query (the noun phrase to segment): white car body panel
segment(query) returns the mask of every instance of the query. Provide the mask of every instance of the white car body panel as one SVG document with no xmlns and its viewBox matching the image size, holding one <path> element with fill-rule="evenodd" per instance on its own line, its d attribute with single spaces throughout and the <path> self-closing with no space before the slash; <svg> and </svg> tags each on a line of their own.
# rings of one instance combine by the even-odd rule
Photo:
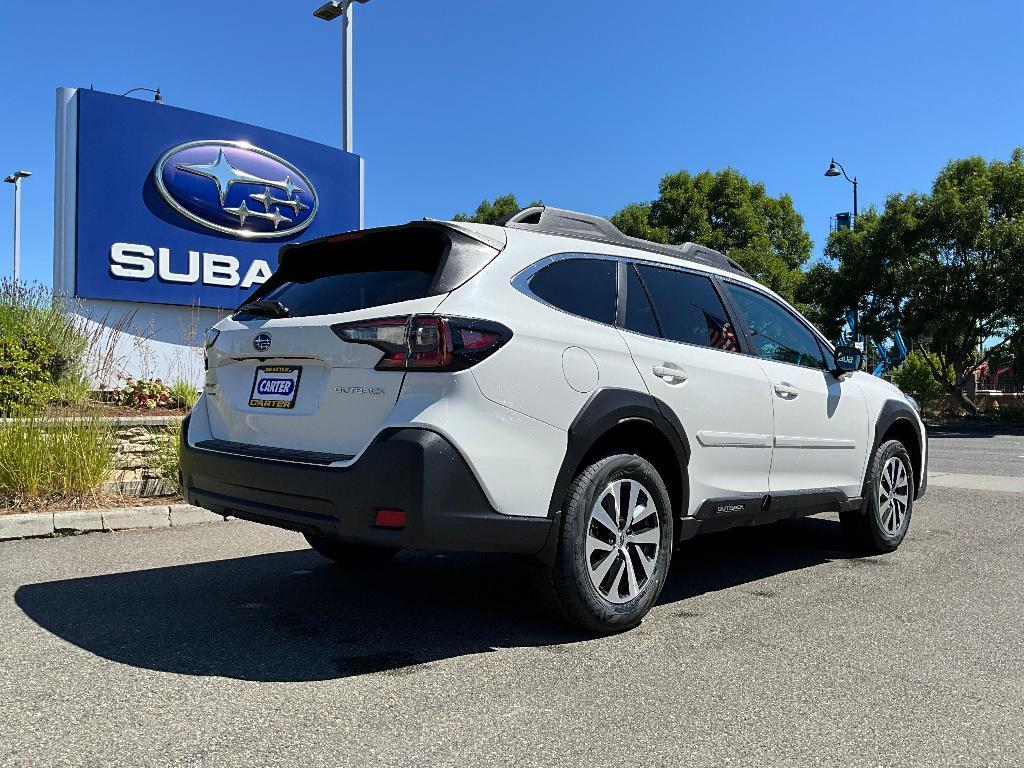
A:
<svg viewBox="0 0 1024 768">
<path fill-rule="evenodd" d="M 691 453 L 689 465 L 689 514 L 693 514 L 705 500 L 744 494 L 766 494 L 769 489 L 769 474 L 772 462 L 772 405 L 767 378 L 756 359 L 727 351 L 659 339 L 623 330 L 622 334 L 650 394 L 671 408 L 690 437 Z M 678 370 L 685 379 L 668 381 L 654 374 L 654 368 L 662 366 Z"/>
</svg>

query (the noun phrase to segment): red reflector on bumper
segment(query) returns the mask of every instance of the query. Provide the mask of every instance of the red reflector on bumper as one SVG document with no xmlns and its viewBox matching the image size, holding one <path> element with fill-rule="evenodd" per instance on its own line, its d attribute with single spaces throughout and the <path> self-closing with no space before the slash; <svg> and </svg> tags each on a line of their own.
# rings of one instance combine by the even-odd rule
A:
<svg viewBox="0 0 1024 768">
<path fill-rule="evenodd" d="M 374 525 L 375 527 L 384 528 L 402 529 L 406 526 L 407 518 L 405 510 L 381 508 L 376 510 Z"/>
</svg>

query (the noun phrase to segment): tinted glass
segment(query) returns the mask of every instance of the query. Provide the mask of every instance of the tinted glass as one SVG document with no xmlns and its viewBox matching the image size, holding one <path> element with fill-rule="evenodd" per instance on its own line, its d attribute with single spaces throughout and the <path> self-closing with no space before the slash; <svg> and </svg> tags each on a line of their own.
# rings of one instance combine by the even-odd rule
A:
<svg viewBox="0 0 1024 768">
<path fill-rule="evenodd" d="M 736 335 L 722 303 L 709 279 L 696 274 L 638 264 L 638 270 L 651 298 L 665 338 L 677 341 L 734 352 L 739 351 Z"/>
<path fill-rule="evenodd" d="M 267 293 L 264 299 L 281 301 L 287 308 L 291 317 L 340 313 L 419 298 L 426 296 L 434 276 L 434 269 L 421 269 L 392 270 L 382 269 L 323 276 L 307 282 L 289 282 Z"/>
<path fill-rule="evenodd" d="M 616 261 L 579 258 L 558 261 L 544 268 L 532 277 L 529 283 L 530 290 L 544 301 L 567 312 L 604 323 L 613 324 L 615 316 L 616 288 Z"/>
<path fill-rule="evenodd" d="M 425 297 L 430 295 L 434 281 L 449 241 L 441 233 L 429 230 L 401 230 L 338 237 L 300 246 L 281 260 L 281 266 L 268 284 L 253 295 L 259 299 L 282 302 L 292 317 L 341 313 Z"/>
<path fill-rule="evenodd" d="M 825 367 L 818 341 L 812 332 L 776 301 L 758 292 L 728 283 L 728 289 L 743 316 L 750 331 L 755 354 L 764 359 L 815 368 Z"/>
<path fill-rule="evenodd" d="M 624 327 L 629 330 L 643 334 L 657 337 L 661 335 L 654 312 L 644 287 L 636 273 L 634 265 L 629 265 L 627 274 L 626 309 Z"/>
</svg>

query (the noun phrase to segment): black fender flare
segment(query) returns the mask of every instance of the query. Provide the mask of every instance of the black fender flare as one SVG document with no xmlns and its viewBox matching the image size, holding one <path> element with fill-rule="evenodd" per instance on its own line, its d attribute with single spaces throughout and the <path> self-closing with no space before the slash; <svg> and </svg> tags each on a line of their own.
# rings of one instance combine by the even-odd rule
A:
<svg viewBox="0 0 1024 768">
<path fill-rule="evenodd" d="M 632 421 L 644 422 L 652 426 L 665 437 L 674 452 L 679 469 L 679 476 L 673 479 L 682 491 L 681 511 L 685 514 L 688 501 L 688 481 L 686 471 L 690 455 L 690 444 L 685 431 L 678 419 L 668 406 L 649 394 L 626 389 L 600 388 L 593 392 L 569 427 L 566 453 L 556 477 L 547 515 L 553 518 L 557 515 L 578 467 L 586 455 L 599 439 L 615 426 Z"/>
<path fill-rule="evenodd" d="M 920 464 L 915 482 L 915 500 L 923 495 L 927 486 L 927 433 L 923 428 L 917 414 L 909 403 L 899 400 L 891 399 L 884 403 L 876 419 L 873 442 L 867 458 L 861 496 L 864 501 L 860 510 L 866 510 L 871 491 L 870 484 L 870 475 L 873 458 L 881 443 L 884 436 L 893 425 L 904 420 L 914 429 L 919 441 L 918 449 L 924 451 L 924 459 Z M 921 459 L 921 455 L 911 458 L 915 463 Z"/>
</svg>

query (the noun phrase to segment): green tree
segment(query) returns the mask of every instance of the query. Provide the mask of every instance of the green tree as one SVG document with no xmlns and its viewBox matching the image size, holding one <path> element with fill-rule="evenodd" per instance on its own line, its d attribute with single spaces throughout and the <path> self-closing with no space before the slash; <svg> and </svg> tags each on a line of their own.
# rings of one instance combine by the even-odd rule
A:
<svg viewBox="0 0 1024 768">
<path fill-rule="evenodd" d="M 892 371 L 892 379 L 903 391 L 913 394 L 922 402 L 939 398 L 946 392 L 948 387 L 956 379 L 951 367 L 946 367 L 943 373 L 944 382 L 940 383 L 932 374 L 932 370 L 941 370 L 941 364 L 936 355 L 918 350 L 912 350 L 905 361 Z"/>
<path fill-rule="evenodd" d="M 979 342 L 990 337 L 1005 338 L 1005 347 L 1019 343 L 1024 312 L 1024 159 L 1024 149 L 1017 148 L 1008 163 L 973 157 L 951 161 L 937 175 L 930 194 L 916 193 L 891 195 L 882 213 L 870 211 L 858 219 L 855 230 L 833 233 L 824 252 L 830 261 L 813 269 L 801 291 L 801 299 L 813 304 L 818 318 L 835 321 L 860 300 L 864 332 L 881 338 L 899 330 L 920 349 L 933 352 L 936 358 L 925 357 L 934 379 L 970 413 L 978 410 L 964 393 L 965 382 L 981 362 L 976 353 Z M 945 375 L 950 368 L 955 373 L 951 383 Z"/>
<path fill-rule="evenodd" d="M 480 204 L 473 215 L 462 213 L 458 213 L 453 216 L 453 221 L 458 221 L 489 224 L 495 224 L 522 209 L 513 193 L 495 198 L 491 203 L 485 198 Z M 526 207 L 542 205 L 538 200 Z"/>
<path fill-rule="evenodd" d="M 812 242 L 789 195 L 769 196 L 763 184 L 751 181 L 734 169 L 729 168 L 715 173 L 706 171 L 693 175 L 685 171 L 666 175 L 660 181 L 658 198 L 650 203 L 631 204 L 613 216 L 612 221 L 626 234 L 658 242 L 677 244 L 693 242 L 719 250 L 738 262 L 756 278 L 787 299 L 793 299 L 797 287 L 803 280 L 802 268 L 811 256 Z"/>
</svg>

